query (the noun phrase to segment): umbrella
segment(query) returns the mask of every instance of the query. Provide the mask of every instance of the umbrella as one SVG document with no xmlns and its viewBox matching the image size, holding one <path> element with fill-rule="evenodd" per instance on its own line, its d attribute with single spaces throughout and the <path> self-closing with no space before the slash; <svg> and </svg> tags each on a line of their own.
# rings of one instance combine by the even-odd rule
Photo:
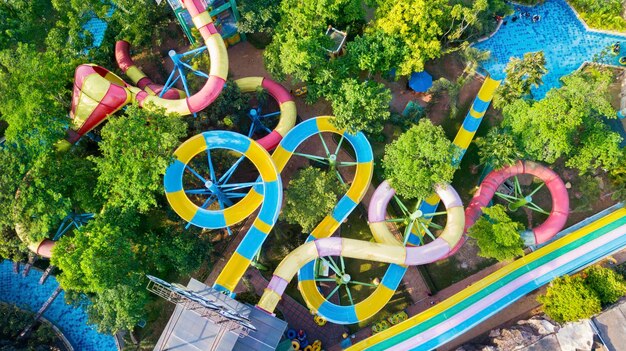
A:
<svg viewBox="0 0 626 351">
<path fill-rule="evenodd" d="M 417 92 L 426 92 L 432 85 L 433 80 L 431 75 L 425 71 L 419 72 L 413 72 L 410 77 L 408 84 L 411 89 Z"/>
</svg>

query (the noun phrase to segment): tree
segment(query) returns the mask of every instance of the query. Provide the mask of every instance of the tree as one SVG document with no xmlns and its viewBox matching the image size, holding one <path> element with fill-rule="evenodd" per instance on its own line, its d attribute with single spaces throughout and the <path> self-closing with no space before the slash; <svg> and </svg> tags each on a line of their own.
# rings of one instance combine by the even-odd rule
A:
<svg viewBox="0 0 626 351">
<path fill-rule="evenodd" d="M 138 281 L 138 286 L 118 285 L 110 289 L 106 289 L 102 293 L 95 296 L 88 310 L 91 322 L 97 323 L 99 332 L 103 333 L 114 334 L 121 330 L 127 330 L 132 331 L 134 327 L 145 315 L 144 307 L 149 301 L 148 291 L 145 288 L 143 282 Z"/>
<path fill-rule="evenodd" d="M 615 167 L 609 172 L 609 178 L 613 189 L 613 193 L 612 198 L 619 201 L 626 201 L 626 149 L 622 149 L 622 153 L 619 164 Z"/>
<path fill-rule="evenodd" d="M 346 47 L 347 55 L 346 60 L 350 60 L 354 61 L 355 65 L 359 70 L 368 72 L 370 76 L 377 73 L 385 74 L 399 65 L 404 54 L 405 47 L 396 37 L 390 36 L 379 30 L 374 30 L 364 35 L 355 37 L 353 41 L 347 42 Z"/>
<path fill-rule="evenodd" d="M 142 213 L 157 205 L 157 196 L 163 195 L 163 185 L 161 179 L 168 165 L 173 161 L 172 152 L 179 143 L 180 138 L 186 135 L 186 125 L 182 119 L 173 115 L 166 115 L 163 110 L 147 109 L 141 109 L 136 106 L 129 106 L 126 110 L 124 116 L 116 116 L 110 117 L 108 122 L 101 131 L 103 141 L 98 144 L 103 157 L 91 157 L 99 174 L 96 189 L 106 200 L 108 205 L 125 209 L 136 209 Z"/>
<path fill-rule="evenodd" d="M 574 155 L 566 162 L 566 166 L 578 169 L 580 175 L 589 173 L 594 174 L 600 169 L 609 170 L 614 169 L 619 163 L 622 156 L 622 150 L 620 146 L 622 138 L 618 133 L 611 131 L 607 125 L 601 121 L 598 120 L 588 121 L 587 126 L 580 137 L 580 147 L 576 150 Z"/>
<path fill-rule="evenodd" d="M 333 123 L 340 129 L 346 129 L 353 134 L 359 131 L 370 133 L 380 132 L 384 126 L 384 122 L 390 118 L 389 106 L 391 101 L 391 92 L 382 84 L 372 81 L 360 82 L 356 79 L 347 79 L 342 82 L 339 91 L 334 94 L 331 103 L 335 116 Z"/>
<path fill-rule="evenodd" d="M 102 205 L 102 200 L 94 194 L 93 187 L 97 178 L 93 163 L 86 156 L 82 149 L 76 147 L 63 154 L 56 153 L 50 150 L 48 154 L 43 155 L 33 162 L 27 174 L 20 183 L 14 202 L 14 221 L 20 225 L 30 239 L 36 241 L 49 237 L 51 231 L 55 230 L 65 216 L 72 212 L 81 213 L 99 211 Z"/>
<path fill-rule="evenodd" d="M 42 47 L 44 37 L 39 33 L 46 33 L 54 24 L 55 17 L 52 11 L 52 7 L 49 1 L 43 0 L 13 0 L 0 2 L 0 31 L 3 35 L 0 38 L 0 50 L 17 47 L 17 42 L 35 44 L 36 47 Z"/>
<path fill-rule="evenodd" d="M 114 333 L 121 329 L 130 328 L 146 315 L 145 274 L 167 277 L 173 275 L 185 275 L 196 269 L 210 252 L 210 245 L 205 235 L 199 235 L 200 230 L 184 230 L 182 224 L 169 217 L 166 211 L 154 212 L 146 215 L 130 210 L 121 211 L 120 209 L 105 206 L 105 210 L 86 225 L 74 231 L 72 235 L 63 236 L 54 247 L 51 262 L 62 270 L 57 278 L 62 288 L 71 295 L 78 293 L 87 295 L 93 303 L 89 311 L 91 320 L 99 324 L 99 330 Z"/>
<path fill-rule="evenodd" d="M 405 49 L 397 74 L 402 75 L 408 75 L 414 72 L 424 71 L 424 64 L 426 60 L 437 58 L 441 55 L 442 45 L 440 40 L 451 23 L 452 9 L 447 0 L 435 0 L 431 1 L 419 0 L 380 0 L 376 12 L 376 20 L 374 24 L 374 28 L 401 41 Z"/>
<path fill-rule="evenodd" d="M 511 58 L 505 69 L 506 74 L 506 78 L 503 84 L 498 88 L 494 105 L 499 108 L 511 103 L 513 101 L 531 94 L 531 87 L 537 87 L 542 84 L 542 78 L 547 72 L 545 58 L 543 51 L 533 52 L 525 53 L 522 59 L 514 57 Z"/>
<path fill-rule="evenodd" d="M 331 41 L 325 34 L 328 24 L 339 26 L 346 25 L 363 19 L 364 13 L 359 0 L 283 0 L 280 4 L 280 14 L 281 18 L 278 24 L 272 41 L 267 47 L 264 53 L 264 59 L 267 70 L 276 78 L 282 80 L 289 74 L 294 80 L 309 83 L 317 74 L 318 70 L 327 65 L 328 53 L 326 48 L 331 46 Z"/>
<path fill-rule="evenodd" d="M 256 33 L 261 32 L 272 33 L 275 29 L 280 19 L 280 15 L 279 11 L 280 7 L 280 2 L 271 0 L 244 0 L 239 2 L 240 20 L 237 24 L 239 31 L 246 33 Z"/>
<path fill-rule="evenodd" d="M 612 304 L 618 301 L 623 296 L 626 294 L 626 283 L 623 277 L 611 269 L 599 266 L 592 266 L 586 269 L 583 274 L 585 277 L 585 284 L 596 293 L 602 306 L 604 307 Z"/>
<path fill-rule="evenodd" d="M 518 147 L 514 136 L 502 129 L 496 128 L 492 128 L 485 137 L 477 138 L 475 142 L 478 147 L 478 153 L 481 165 L 489 165 L 494 169 L 499 169 L 513 164 L 518 160 L 523 158 L 523 154 Z"/>
<path fill-rule="evenodd" d="M 19 240 L 16 234 L 12 229 L 12 228 L 4 225 L 0 225 L 0 260 L 7 259 L 17 262 L 21 261 L 27 257 L 28 250 L 26 244 Z"/>
<path fill-rule="evenodd" d="M 538 302 L 542 303 L 544 311 L 550 318 L 560 323 L 575 321 L 581 319 L 588 318 L 601 311 L 601 303 L 595 292 L 586 285 L 583 277 L 579 276 L 566 276 L 552 281 L 545 294 L 538 297 Z"/>
<path fill-rule="evenodd" d="M 395 189 L 397 193 L 407 198 L 427 198 L 433 191 L 433 185 L 443 183 L 450 183 L 456 168 L 451 164 L 458 155 L 458 151 L 446 137 L 443 129 L 439 126 L 434 126 L 428 119 L 423 119 L 418 123 L 385 148 L 385 155 L 382 162 L 386 178 Z"/>
<path fill-rule="evenodd" d="M 610 71 L 592 68 L 562 78 L 563 84 L 561 88 L 550 90 L 544 99 L 535 102 L 522 99 L 515 100 L 512 104 L 505 106 L 503 110 L 504 119 L 502 125 L 509 128 L 513 134 L 520 143 L 519 147 L 525 151 L 531 158 L 553 164 L 560 157 L 570 157 L 576 154 L 578 150 L 583 150 L 584 143 L 594 142 L 595 138 L 579 138 L 582 130 L 589 136 L 595 135 L 594 129 L 597 129 L 603 125 L 597 123 L 603 117 L 615 118 L 615 113 L 610 103 L 609 85 L 612 78 Z M 614 142 L 615 138 L 609 141 Z"/>
<path fill-rule="evenodd" d="M 310 232 L 325 216 L 329 214 L 336 204 L 339 196 L 345 192 L 345 187 L 340 183 L 335 174 L 312 167 L 308 167 L 298 171 L 290 182 L 285 194 L 285 198 L 281 216 L 287 222 L 293 224 L 299 224 L 304 232 Z"/>
<path fill-rule="evenodd" d="M 8 123 L 5 135 L 7 144 L 15 144 L 25 152 L 25 158 L 23 162 L 27 163 L 52 149 L 53 144 L 63 137 L 68 121 L 66 116 L 70 106 L 71 86 L 76 62 L 61 55 L 57 52 L 41 52 L 32 45 L 18 44 L 15 48 L 5 50 L 0 52 L 0 97 L 0 118 Z"/>
<path fill-rule="evenodd" d="M 521 223 L 515 222 L 507 215 L 505 206 L 499 205 L 493 205 L 495 206 L 483 208 L 483 212 L 486 216 L 481 217 L 476 223 L 469 228 L 468 236 L 477 240 L 477 244 L 480 249 L 479 255 L 488 258 L 494 258 L 500 261 L 509 260 L 524 255 L 524 242 L 519 233 L 525 228 Z"/>
</svg>

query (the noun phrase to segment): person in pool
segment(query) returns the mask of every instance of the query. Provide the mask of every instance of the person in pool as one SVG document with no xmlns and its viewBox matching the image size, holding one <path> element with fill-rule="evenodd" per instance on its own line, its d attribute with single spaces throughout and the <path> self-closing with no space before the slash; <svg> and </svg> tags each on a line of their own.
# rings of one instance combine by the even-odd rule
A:
<svg viewBox="0 0 626 351">
<path fill-rule="evenodd" d="M 613 44 L 612 49 L 613 53 L 617 54 L 619 53 L 621 49 L 621 45 L 620 42 L 617 42 Z"/>
<path fill-rule="evenodd" d="M 537 22 L 540 21 L 540 16 L 538 15 L 533 15 L 532 20 L 533 22 Z"/>
</svg>

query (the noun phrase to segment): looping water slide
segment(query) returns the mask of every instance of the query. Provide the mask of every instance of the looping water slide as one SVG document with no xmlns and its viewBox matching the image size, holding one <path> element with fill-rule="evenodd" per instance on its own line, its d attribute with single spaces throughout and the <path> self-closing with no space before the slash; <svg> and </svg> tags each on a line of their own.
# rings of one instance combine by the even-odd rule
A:
<svg viewBox="0 0 626 351">
<path fill-rule="evenodd" d="M 166 112 L 186 115 L 200 111 L 210 105 L 220 93 L 225 83 L 228 72 L 228 58 L 224 42 L 214 26 L 213 21 L 203 2 L 195 0 L 182 1 L 192 17 L 193 21 L 203 38 L 211 61 L 210 73 L 202 89 L 188 98 L 184 91 L 171 87 L 164 92 L 164 86 L 156 84 L 139 69 L 130 56 L 130 44 L 125 41 L 117 41 L 115 51 L 116 60 L 120 68 L 137 86 L 130 85 L 109 70 L 93 64 L 84 64 L 76 67 L 70 115 L 72 120 L 66 139 L 59 141 L 55 146 L 58 151 L 67 150 L 84 135 L 104 121 L 108 117 L 133 101 L 138 102 L 140 106 L 148 108 L 152 106 L 164 108 Z M 240 78 L 236 83 L 243 92 L 253 92 L 260 88 L 265 89 L 278 102 L 280 109 L 280 120 L 274 131 L 258 141 L 266 150 L 272 150 L 295 124 L 297 116 L 295 103 L 289 92 L 281 85 L 267 78 L 261 77 Z M 20 239 L 28 244 L 29 249 L 40 256 L 50 258 L 55 242 L 49 239 L 34 241 L 29 239 L 23 225 L 19 223 L 14 227 Z"/>
</svg>

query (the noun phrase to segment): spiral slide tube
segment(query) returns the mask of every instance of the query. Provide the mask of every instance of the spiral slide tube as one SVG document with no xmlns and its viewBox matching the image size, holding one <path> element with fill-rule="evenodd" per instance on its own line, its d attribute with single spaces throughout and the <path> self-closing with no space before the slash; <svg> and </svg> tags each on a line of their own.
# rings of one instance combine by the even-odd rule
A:
<svg viewBox="0 0 626 351">
<path fill-rule="evenodd" d="M 419 265 L 432 262 L 445 255 L 454 247 L 461 236 L 465 219 L 461 201 L 455 190 L 449 185 L 436 186 L 436 191 L 443 200 L 447 210 L 447 224 L 439 238 L 429 244 L 419 247 L 408 247 L 333 237 L 309 241 L 292 252 L 282 261 L 276 269 L 273 276 L 260 301 L 258 307 L 270 312 L 274 310 L 289 282 L 300 268 L 310 264 L 317 258 L 327 256 L 336 256 L 391 263 L 398 265 Z M 354 323 L 371 317 L 385 305 L 397 287 L 397 283 L 391 287 L 387 286 L 390 282 L 383 278 L 382 282 L 371 296 L 359 303 L 349 306 L 331 306 L 329 302 L 324 300 L 311 301 L 307 300 L 307 304 L 316 312 L 331 320 L 350 321 Z M 314 290 L 318 292 L 312 276 L 310 280 L 304 280 L 300 282 L 300 290 Z"/>
<path fill-rule="evenodd" d="M 235 82 L 242 92 L 246 93 L 250 92 L 254 92 L 260 87 L 264 89 L 278 102 L 280 110 L 280 116 L 279 123 L 271 133 L 256 141 L 260 144 L 267 150 L 273 150 L 294 126 L 296 122 L 297 116 L 296 105 L 294 100 L 290 93 L 280 84 L 268 78 L 262 77 L 247 77 L 236 80 Z"/>
<path fill-rule="evenodd" d="M 332 117 L 326 116 L 307 120 L 299 124 L 291 130 L 273 152 L 272 159 L 280 173 L 299 145 L 310 137 L 323 132 L 329 132 L 343 135 L 348 142 L 355 149 L 357 162 L 354 180 L 347 192 L 339 201 L 330 215 L 323 219 L 311 234 L 319 237 L 331 235 L 352 210 L 360 201 L 367 190 L 373 171 L 373 155 L 369 143 L 363 134 L 351 135 L 334 127 L 331 123 Z M 216 280 L 215 287 L 225 291 L 233 291 L 249 265 L 249 261 L 257 251 L 261 248 L 266 236 L 252 236 L 248 233 Z M 263 200 L 263 205 L 269 200 L 260 194 L 253 188 L 248 195 L 256 201 L 248 205 L 250 215 Z"/>
<path fill-rule="evenodd" d="M 126 74 L 136 86 L 148 93 L 148 94 L 158 96 L 165 86 L 154 83 L 154 82 L 135 64 L 130 55 L 130 43 L 124 40 L 116 41 L 115 48 L 115 56 L 118 66 L 124 74 Z M 171 88 L 162 95 L 163 99 L 178 99 L 185 98 L 186 96 L 185 92 L 175 88 Z"/>
<path fill-rule="evenodd" d="M 221 280 L 221 284 L 217 285 L 221 290 L 232 291 L 243 274 L 270 231 L 275 224 L 282 204 L 282 182 L 277 169 L 267 151 L 257 143 L 240 134 L 226 131 L 211 131 L 194 136 L 183 143 L 174 153 L 176 161 L 167 168 L 164 180 L 165 193 L 168 201 L 177 214 L 190 223 L 203 228 L 216 229 L 233 225 L 243 220 L 257 208 L 262 196 L 255 192 L 251 192 L 237 203 L 223 210 L 207 210 L 194 204 L 187 196 L 183 187 L 183 174 L 189 162 L 197 155 L 205 150 L 220 149 L 227 149 L 238 153 L 249 159 L 259 172 L 263 188 L 258 190 L 265 195 L 258 215 L 244 239 L 225 267 L 224 272 L 228 272 L 232 280 Z M 209 188 L 214 185 L 208 181 L 204 184 Z"/>
<path fill-rule="evenodd" d="M 452 162 L 457 165 L 460 164 L 462 158 L 470 144 L 486 112 L 501 81 L 492 79 L 487 75 L 464 121 L 453 142 L 454 146 L 461 151 L 460 157 Z M 433 195 L 425 199 L 422 203 L 419 208 L 424 214 L 434 213 L 439 205 L 439 197 L 434 193 Z M 409 238 L 408 243 L 412 245 L 420 245 L 420 238 L 414 230 Z"/>
<path fill-rule="evenodd" d="M 277 173 L 281 172 L 300 144 L 309 137 L 322 132 L 329 132 L 343 135 L 345 139 L 355 150 L 357 160 L 355 178 L 347 192 L 334 208 L 333 213 L 325 218 L 312 234 L 318 236 L 331 235 L 340 224 L 360 201 L 367 190 L 373 171 L 373 155 L 366 137 L 361 133 L 351 135 L 342 130 L 339 130 L 331 124 L 332 117 L 324 116 L 304 121 L 291 130 L 277 147 L 269 161 L 260 156 L 261 152 L 255 147 L 253 152 L 242 152 L 243 148 L 234 150 L 253 160 L 260 159 L 255 165 L 260 172 L 270 167 L 269 162 L 275 167 Z M 183 218 L 192 224 L 205 228 L 222 228 L 239 222 L 251 214 L 260 206 L 270 208 L 278 214 L 283 196 L 276 192 L 268 192 L 267 188 L 262 190 L 257 187 L 252 188 L 247 195 L 234 205 L 222 211 L 213 211 L 205 210 L 193 204 L 185 194 L 182 183 L 182 173 L 187 163 L 197 154 L 208 148 L 208 141 L 204 142 L 202 137 L 196 136 L 184 143 L 175 153 L 178 160 L 167 169 L 164 180 L 167 199 L 174 210 Z M 260 249 L 274 223 L 267 218 L 260 220 L 257 216 L 259 226 L 250 230 L 216 280 L 214 286 L 221 291 L 232 292 L 248 267 L 252 258 Z M 261 145 L 237 133 L 236 140 L 247 140 L 244 145 Z M 224 140 L 227 146 L 233 141 Z M 223 145 L 219 147 L 227 148 Z"/>
<path fill-rule="evenodd" d="M 626 209 L 621 208 L 513 262 L 430 309 L 352 346 L 347 350 L 432 350 L 443 345 L 466 332 L 527 294 L 548 283 L 555 278 L 578 270 L 626 247 Z"/>
<path fill-rule="evenodd" d="M 202 89 L 191 96 L 183 99 L 170 100 L 151 95 L 144 91 L 137 92 L 136 99 L 141 107 L 146 106 L 151 103 L 159 107 L 165 108 L 168 113 L 177 113 L 181 115 L 188 115 L 202 110 L 211 104 L 217 97 L 220 93 L 226 81 L 228 73 L 228 60 L 227 51 L 223 41 L 214 24 L 210 14 L 201 0 L 183 0 L 183 4 L 187 9 L 192 19 L 195 26 L 199 31 L 204 40 L 210 56 L 211 63 L 209 77 Z M 132 61 L 128 55 L 128 52 L 124 53 L 116 51 L 116 58 L 121 59 L 121 63 L 120 68 L 127 67 L 127 72 L 132 66 Z M 136 70 L 131 70 L 135 76 L 134 78 L 139 78 Z"/>
</svg>

